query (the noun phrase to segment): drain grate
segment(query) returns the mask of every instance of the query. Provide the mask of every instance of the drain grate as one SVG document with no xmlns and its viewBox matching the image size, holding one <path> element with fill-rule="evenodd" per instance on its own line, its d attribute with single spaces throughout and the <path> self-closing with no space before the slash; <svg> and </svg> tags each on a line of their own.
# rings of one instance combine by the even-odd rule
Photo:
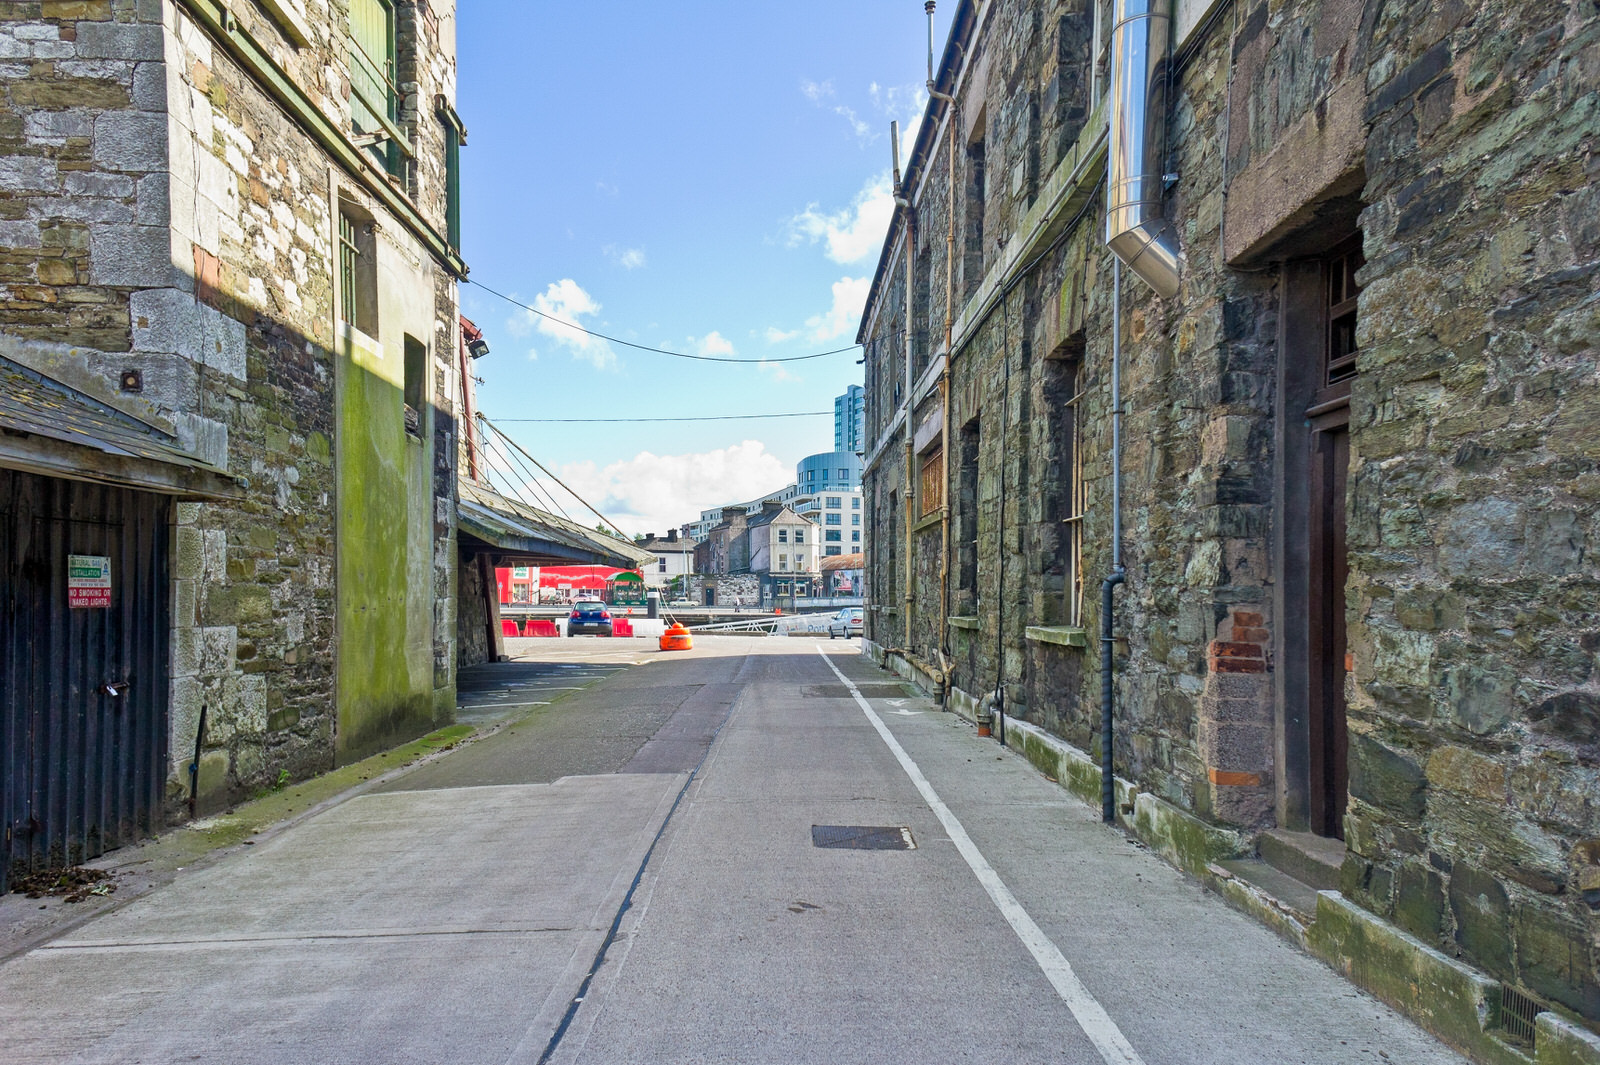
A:
<svg viewBox="0 0 1600 1065">
<path fill-rule="evenodd" d="M 1535 1041 L 1535 1016 L 1547 1008 L 1544 1004 L 1518 989 L 1506 984 L 1501 984 L 1501 1026 L 1506 1035 L 1531 1047 Z"/>
<path fill-rule="evenodd" d="M 864 826 L 812 825 L 812 835 L 814 847 L 828 849 L 899 850 L 915 849 L 915 845 L 909 828 L 902 826 Z"/>
</svg>

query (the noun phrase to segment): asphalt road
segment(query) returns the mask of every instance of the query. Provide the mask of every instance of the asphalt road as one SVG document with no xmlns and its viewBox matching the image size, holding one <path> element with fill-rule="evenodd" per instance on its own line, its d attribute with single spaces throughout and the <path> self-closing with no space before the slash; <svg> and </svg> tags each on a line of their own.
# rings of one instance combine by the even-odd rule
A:
<svg viewBox="0 0 1600 1065">
<path fill-rule="evenodd" d="M 464 716 L 510 717 L 511 725 L 202 868 L 0 967 L 0 1062 L 500 1063 L 856 1062 L 1384 1063 L 1427 1065 L 1464 1060 L 1124 838 L 1022 761 L 855 656 L 855 644 L 792 638 L 702 638 L 689 654 L 660 654 L 641 641 L 552 641 L 537 652 L 547 659 L 479 670 L 463 680 Z M 825 848 L 831 825 L 841 837 L 894 849 Z"/>
</svg>

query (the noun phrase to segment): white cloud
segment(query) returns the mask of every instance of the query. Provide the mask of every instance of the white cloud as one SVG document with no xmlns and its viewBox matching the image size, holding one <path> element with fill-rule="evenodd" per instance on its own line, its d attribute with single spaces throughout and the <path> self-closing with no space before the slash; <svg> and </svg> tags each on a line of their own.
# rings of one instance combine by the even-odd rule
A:
<svg viewBox="0 0 1600 1065">
<path fill-rule="evenodd" d="M 806 320 L 810 340 L 818 342 L 827 342 L 850 335 L 857 325 L 871 285 L 871 277 L 858 278 L 844 277 L 832 284 L 832 305 L 827 311 Z"/>
<path fill-rule="evenodd" d="M 715 330 L 700 339 L 689 337 L 690 345 L 698 349 L 698 354 L 709 356 L 730 356 L 735 354 L 735 349 L 732 343 Z"/>
<path fill-rule="evenodd" d="M 761 441 L 746 440 L 736 445 L 701 453 L 662 456 L 645 450 L 632 458 L 599 467 L 590 460 L 562 466 L 561 479 L 629 535 L 644 532 L 662 533 L 697 519 L 702 509 L 747 500 L 782 487 L 793 479 L 793 467 L 768 452 Z"/>
<path fill-rule="evenodd" d="M 836 95 L 831 81 L 815 82 L 803 79 L 800 84 L 800 91 L 806 98 L 819 107 L 825 107 L 846 120 L 855 136 L 864 143 L 876 139 L 870 124 L 860 118 L 854 108 L 844 104 L 828 104 Z"/>
<path fill-rule="evenodd" d="M 800 335 L 800 330 L 783 330 L 769 326 L 765 331 L 765 339 L 770 344 L 778 344 L 791 340 Z"/>
<path fill-rule="evenodd" d="M 828 259 L 846 264 L 862 261 L 878 252 L 893 216 L 894 204 L 889 172 L 884 171 L 870 179 L 855 196 L 851 205 L 836 212 L 824 213 L 813 203 L 789 221 L 789 245 L 824 242 Z"/>
<path fill-rule="evenodd" d="M 522 310 L 507 321 L 506 328 L 514 337 L 525 337 L 535 332 L 553 340 L 570 351 L 574 358 L 589 362 L 598 369 L 607 369 L 615 365 L 617 355 L 605 341 L 582 331 L 582 318 L 596 314 L 602 306 L 571 278 L 549 284 L 546 291 L 533 298 L 532 305 L 540 314 Z M 535 350 L 530 350 L 530 357 L 538 358 Z"/>
<path fill-rule="evenodd" d="M 635 248 L 620 248 L 616 245 L 607 245 L 602 248 L 602 252 L 613 262 L 628 270 L 632 270 L 644 267 L 646 263 L 646 255 L 643 249 Z"/>
</svg>

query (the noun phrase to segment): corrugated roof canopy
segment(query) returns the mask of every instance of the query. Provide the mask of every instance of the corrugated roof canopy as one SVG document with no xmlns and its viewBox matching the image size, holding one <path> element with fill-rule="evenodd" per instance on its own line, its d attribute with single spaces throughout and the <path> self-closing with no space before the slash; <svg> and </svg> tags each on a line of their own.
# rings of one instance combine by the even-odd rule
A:
<svg viewBox="0 0 1600 1065">
<path fill-rule="evenodd" d="M 226 498 L 238 495 L 237 485 L 224 472 L 182 449 L 174 435 L 27 367 L 0 356 L 0 466 L 51 476 L 125 486 L 191 498 Z"/>
<path fill-rule="evenodd" d="M 502 564 L 558 565 L 563 564 L 591 564 L 633 569 L 655 561 L 655 556 L 630 542 L 511 499 L 476 481 L 459 480 L 459 535 L 463 546 L 492 550 Z"/>
</svg>

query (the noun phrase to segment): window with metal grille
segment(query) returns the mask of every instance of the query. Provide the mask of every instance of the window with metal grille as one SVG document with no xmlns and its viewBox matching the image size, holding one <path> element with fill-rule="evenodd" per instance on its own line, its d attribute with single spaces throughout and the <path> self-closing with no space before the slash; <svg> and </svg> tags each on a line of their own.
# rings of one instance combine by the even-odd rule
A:
<svg viewBox="0 0 1600 1065">
<path fill-rule="evenodd" d="M 373 339 L 378 338 L 375 244 L 371 220 L 359 216 L 355 210 L 342 206 L 339 213 L 339 253 L 340 319 Z"/>
</svg>

